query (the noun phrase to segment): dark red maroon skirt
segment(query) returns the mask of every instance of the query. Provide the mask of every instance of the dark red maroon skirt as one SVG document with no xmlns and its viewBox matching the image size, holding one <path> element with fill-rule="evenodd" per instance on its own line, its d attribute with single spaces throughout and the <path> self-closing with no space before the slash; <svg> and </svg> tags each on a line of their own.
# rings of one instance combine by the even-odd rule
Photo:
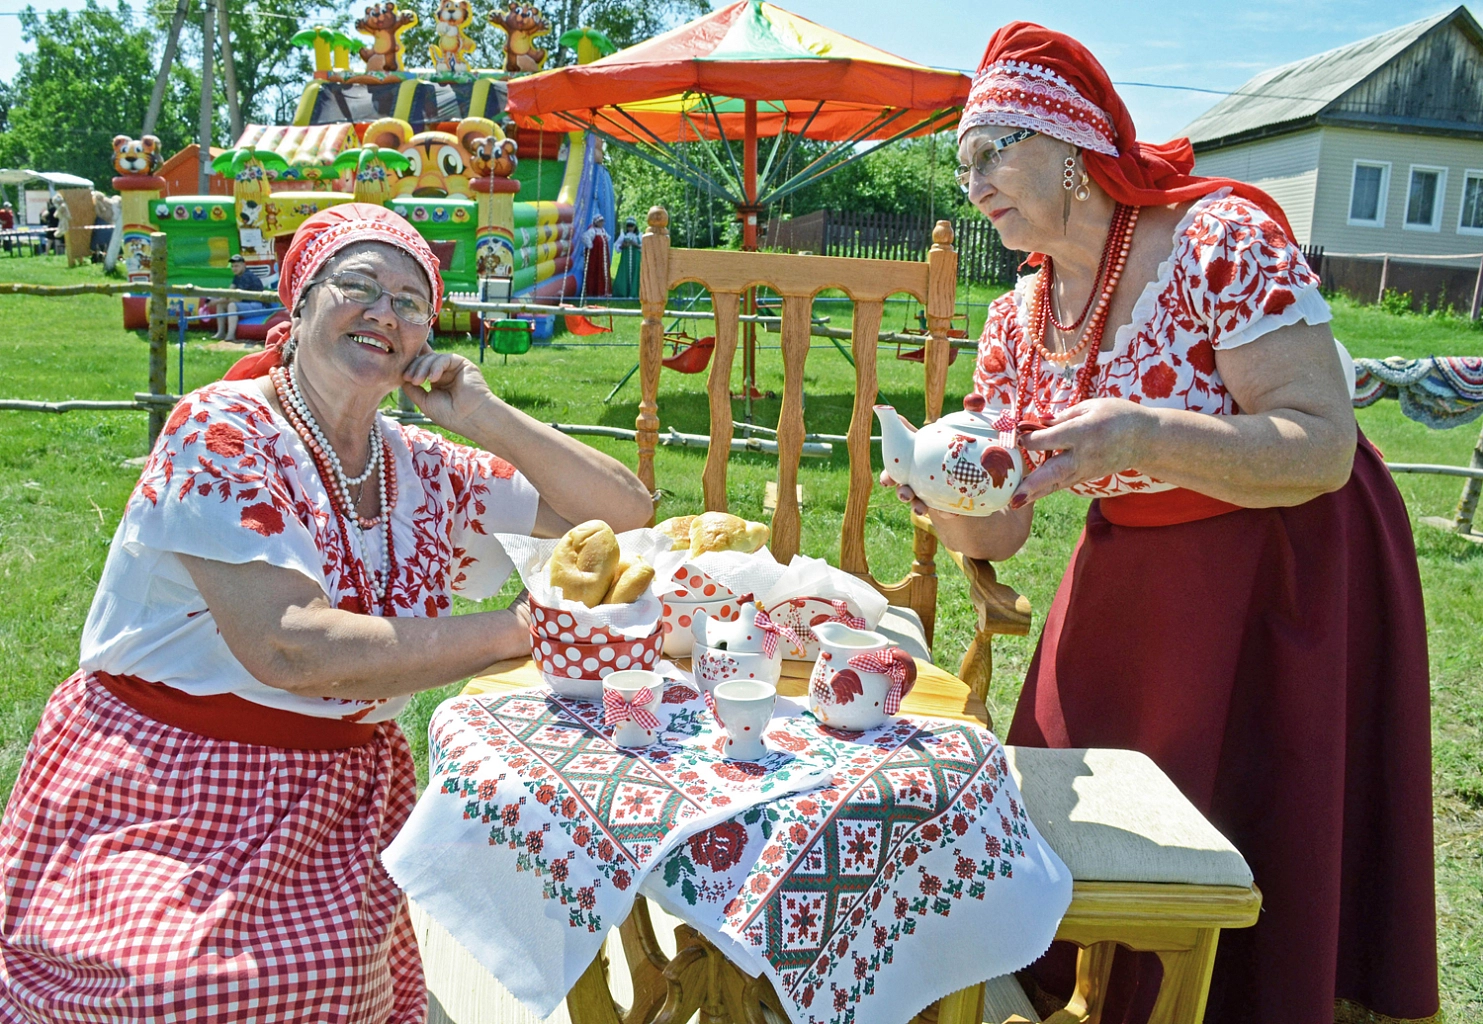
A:
<svg viewBox="0 0 1483 1024">
<path fill-rule="evenodd" d="M 1366 1009 L 1401 1020 L 1425 1020 L 1438 1012 L 1427 645 L 1419 574 L 1407 510 L 1378 453 L 1362 437 L 1348 485 L 1297 507 L 1238 511 L 1176 526 L 1116 527 L 1092 504 L 1085 529 L 1053 602 L 1007 740 L 1027 746 L 1132 748 L 1146 753 L 1243 853 L 1265 898 L 1258 925 L 1221 934 L 1206 1021 L 1328 1024 Z M 1120 956 L 1105 1024 L 1146 1020 L 1160 974 L 1155 956 Z M 1069 949 L 1057 949 L 1036 967 L 1036 978 L 1049 993 L 1070 992 Z"/>
</svg>

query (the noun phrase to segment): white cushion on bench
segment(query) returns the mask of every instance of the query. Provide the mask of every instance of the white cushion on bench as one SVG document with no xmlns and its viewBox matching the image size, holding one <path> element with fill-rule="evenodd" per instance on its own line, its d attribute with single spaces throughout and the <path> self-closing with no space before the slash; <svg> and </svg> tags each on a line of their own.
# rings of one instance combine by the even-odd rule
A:
<svg viewBox="0 0 1483 1024">
<path fill-rule="evenodd" d="M 1044 838 L 1066 864 L 1074 880 L 1196 884 L 1248 887 L 1252 882 L 1251 871 L 1237 849 L 1200 814 L 1150 758 L 1136 751 L 1109 749 L 1050 749 L 1010 746 L 1006 751 L 1014 777 L 1024 797 L 1027 811 Z"/>
</svg>

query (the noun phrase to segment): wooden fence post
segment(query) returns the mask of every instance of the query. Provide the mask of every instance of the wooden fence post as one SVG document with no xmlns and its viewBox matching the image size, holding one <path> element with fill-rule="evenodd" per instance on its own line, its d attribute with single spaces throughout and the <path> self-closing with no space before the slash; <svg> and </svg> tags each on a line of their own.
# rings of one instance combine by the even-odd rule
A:
<svg viewBox="0 0 1483 1024">
<path fill-rule="evenodd" d="M 1387 253 L 1383 258 L 1380 280 L 1376 302 L 1378 304 L 1383 302 L 1388 282 L 1388 277 L 1390 266 L 1390 257 Z"/>
<path fill-rule="evenodd" d="M 1471 534 L 1474 517 L 1483 487 L 1483 480 L 1471 478 L 1465 481 L 1454 519 L 1454 528 L 1457 533 Z M 1469 465 L 1474 469 L 1483 469 L 1483 432 L 1481 432 L 1472 453 Z M 1476 298 L 1474 305 L 1476 312 L 1477 302 Z"/>
<path fill-rule="evenodd" d="M 150 297 L 148 311 L 149 333 L 149 366 L 148 389 L 151 395 L 167 395 L 168 311 L 167 238 L 163 232 L 153 232 L 150 236 Z M 152 449 L 166 421 L 169 409 L 152 405 L 149 415 L 149 444 Z"/>
</svg>

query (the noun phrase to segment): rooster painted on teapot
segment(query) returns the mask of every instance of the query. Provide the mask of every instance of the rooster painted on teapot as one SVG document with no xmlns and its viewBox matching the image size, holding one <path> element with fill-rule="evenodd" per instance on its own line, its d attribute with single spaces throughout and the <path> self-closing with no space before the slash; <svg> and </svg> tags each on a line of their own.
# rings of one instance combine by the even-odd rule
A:
<svg viewBox="0 0 1483 1024">
<path fill-rule="evenodd" d="M 964 398 L 964 411 L 946 416 L 913 432 L 890 405 L 878 405 L 873 408 L 880 422 L 884 468 L 890 478 L 909 487 L 931 508 L 966 516 L 986 516 L 1005 508 L 1024 474 L 1023 456 L 1014 446 L 1014 431 L 1004 415 L 986 414 L 984 396 L 972 392 Z"/>
</svg>

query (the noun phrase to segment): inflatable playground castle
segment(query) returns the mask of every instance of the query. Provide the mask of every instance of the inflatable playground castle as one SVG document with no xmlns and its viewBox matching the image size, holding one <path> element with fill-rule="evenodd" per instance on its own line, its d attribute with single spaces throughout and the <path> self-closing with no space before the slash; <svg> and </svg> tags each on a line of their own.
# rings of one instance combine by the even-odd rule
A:
<svg viewBox="0 0 1483 1024">
<path fill-rule="evenodd" d="M 439 256 L 446 291 L 531 300 L 555 300 L 584 294 L 583 240 L 598 217 L 614 225 L 614 195 L 600 140 L 583 132 L 550 133 L 521 129 L 508 137 L 500 125 L 509 75 L 538 70 L 546 55 L 530 41 L 549 30 L 538 10 L 516 4 L 488 16 L 507 33 L 505 70 L 470 70 L 465 59 L 474 46 L 463 30 L 472 18 L 466 1 L 441 0 L 432 69 L 405 70 L 401 34 L 418 19 L 390 2 L 373 4 L 355 26 L 374 43 L 359 50 L 365 71 L 350 70 L 351 39 L 323 28 L 307 29 L 296 38 L 314 46 L 316 70 L 303 91 L 291 126 L 247 125 L 233 147 L 213 160 L 212 170 L 231 181 L 231 195 L 170 195 L 156 139 L 114 139 L 115 187 L 122 200 L 122 261 L 130 282 L 150 281 L 150 233 L 163 232 L 167 238 L 167 274 L 170 284 L 231 288 L 235 255 L 273 291 L 280 259 L 299 224 L 321 210 L 350 201 L 382 204 L 408 220 Z M 123 297 L 126 328 L 147 326 L 147 297 L 142 293 Z M 261 338 L 278 313 L 242 317 L 239 338 Z M 444 311 L 436 326 L 441 332 L 473 330 L 470 314 Z M 595 32 L 582 29 L 577 58 L 584 63 L 603 55 Z M 203 298 L 171 302 L 171 316 L 199 317 Z"/>
</svg>

